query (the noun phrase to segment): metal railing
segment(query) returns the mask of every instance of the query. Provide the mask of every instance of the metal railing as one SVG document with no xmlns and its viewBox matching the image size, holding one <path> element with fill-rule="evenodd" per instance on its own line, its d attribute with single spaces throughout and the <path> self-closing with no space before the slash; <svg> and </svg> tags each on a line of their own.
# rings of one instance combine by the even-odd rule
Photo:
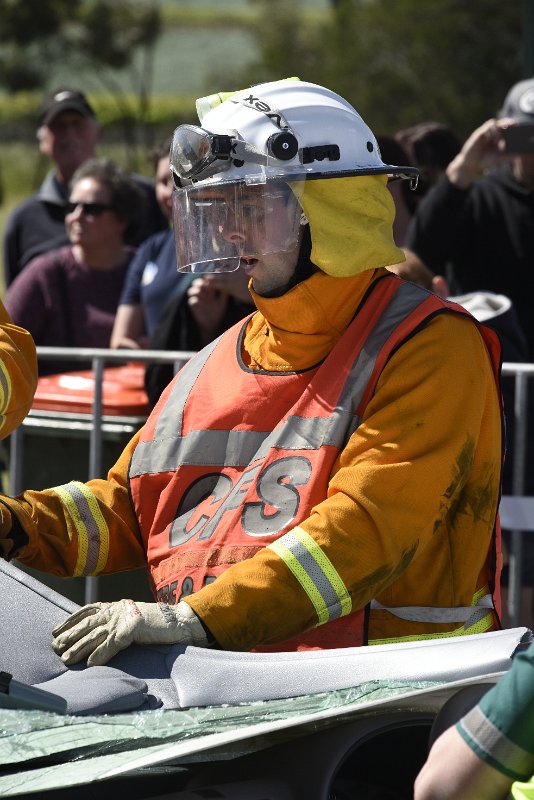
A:
<svg viewBox="0 0 534 800">
<path fill-rule="evenodd" d="M 67 421 L 68 412 L 55 419 L 53 414 L 46 414 L 48 421 L 39 416 L 39 412 L 31 411 L 22 424 L 13 433 L 10 438 L 9 494 L 14 497 L 26 488 L 23 484 L 24 452 L 24 437 L 27 430 L 36 426 L 54 428 L 69 426 L 71 430 L 87 433 L 89 437 L 88 479 L 103 477 L 102 450 L 103 435 L 108 432 L 115 432 L 133 434 L 144 421 L 144 418 L 116 418 L 112 421 L 104 416 L 103 390 L 104 368 L 106 364 L 120 365 L 129 363 L 162 364 L 172 364 L 175 374 L 195 353 L 186 351 L 132 350 L 113 350 L 93 348 L 75 348 L 38 346 L 37 351 L 38 359 L 43 360 L 65 359 L 80 362 L 80 370 L 92 369 L 94 380 L 94 391 L 90 419 L 82 420 L 78 414 L 76 420 Z M 98 599 L 98 576 L 85 577 L 84 584 L 85 603 L 91 603 Z"/>
<path fill-rule="evenodd" d="M 151 364 L 172 363 L 176 373 L 194 353 L 185 351 L 82 349 L 56 347 L 37 347 L 38 359 L 47 360 L 67 358 L 71 361 L 90 363 L 94 378 L 94 396 L 90 420 L 77 423 L 78 427 L 89 433 L 89 459 L 88 472 L 89 478 L 102 477 L 102 436 L 105 429 L 113 429 L 113 422 L 103 416 L 103 380 L 105 364 L 121 364 L 132 362 Z M 514 425 L 512 479 L 512 493 L 521 497 L 525 492 L 528 419 L 527 410 L 529 377 L 534 376 L 534 364 L 504 363 L 502 370 L 503 376 L 515 378 L 514 407 L 513 411 Z M 523 550 L 523 531 L 511 530 L 510 566 L 508 612 L 512 625 L 518 625 L 521 597 L 521 566 Z M 9 490 L 12 497 L 27 488 L 22 485 L 22 473 L 24 454 L 24 431 L 35 422 L 31 411 L 23 424 L 12 434 L 10 444 L 10 459 Z M 95 600 L 96 579 L 87 578 L 86 602 Z M 52 419 L 49 424 L 53 427 L 55 423 Z"/>
<path fill-rule="evenodd" d="M 114 350 L 91 348 L 47 347 L 41 346 L 37 348 L 38 359 L 43 360 L 66 359 L 70 361 L 79 361 L 82 369 L 84 364 L 89 364 L 94 376 L 94 395 L 90 423 L 78 423 L 78 429 L 89 431 L 89 454 L 88 475 L 90 479 L 102 476 L 103 393 L 104 364 L 123 364 L 133 362 L 151 364 L 172 363 L 176 373 L 194 353 L 187 351 L 132 350 Z M 33 413 L 31 411 L 29 416 L 11 436 L 10 457 L 9 491 L 13 497 L 25 488 L 22 484 L 23 450 L 24 429 L 31 426 Z"/>
<path fill-rule="evenodd" d="M 512 495 L 523 496 L 525 492 L 526 480 L 526 466 L 528 423 L 528 404 L 529 380 L 534 374 L 534 364 L 512 363 L 504 363 L 502 369 L 503 377 L 515 377 L 513 418 L 514 422 L 513 453 L 512 476 Z M 512 626 L 517 626 L 520 620 L 521 598 L 521 569 L 523 554 L 523 531 L 515 529 L 511 531 L 511 543 L 509 557 L 509 578 L 508 613 Z"/>
</svg>

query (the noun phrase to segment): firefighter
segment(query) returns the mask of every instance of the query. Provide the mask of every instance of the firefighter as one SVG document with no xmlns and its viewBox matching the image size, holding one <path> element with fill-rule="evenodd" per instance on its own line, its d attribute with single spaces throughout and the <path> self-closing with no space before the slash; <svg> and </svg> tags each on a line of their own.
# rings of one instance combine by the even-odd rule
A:
<svg viewBox="0 0 534 800">
<path fill-rule="evenodd" d="M 0 301 L 0 439 L 5 439 L 24 419 L 31 407 L 37 383 L 37 366 L 35 344 L 29 332 L 13 323 L 2 303 Z"/>
<path fill-rule="evenodd" d="M 196 273 L 245 270 L 257 311 L 195 355 L 167 387 L 143 429 L 131 441 L 105 480 L 77 482 L 1 500 L 3 556 L 58 575 L 98 575 L 148 565 L 156 603 L 126 601 L 85 605 L 54 631 L 54 648 L 66 663 L 102 664 L 131 643 L 179 643 L 246 651 L 341 647 L 481 632 L 498 627 L 498 578 L 500 551 L 497 518 L 502 457 L 502 425 L 498 385 L 499 349 L 497 338 L 457 306 L 402 280 L 384 268 L 403 259 L 392 238 L 393 202 L 386 183 L 393 178 L 416 180 L 416 169 L 383 163 L 374 135 L 350 103 L 324 87 L 290 78 L 197 102 L 201 126 L 182 125 L 174 132 L 170 162 L 177 186 L 173 197 L 178 269 Z"/>
</svg>

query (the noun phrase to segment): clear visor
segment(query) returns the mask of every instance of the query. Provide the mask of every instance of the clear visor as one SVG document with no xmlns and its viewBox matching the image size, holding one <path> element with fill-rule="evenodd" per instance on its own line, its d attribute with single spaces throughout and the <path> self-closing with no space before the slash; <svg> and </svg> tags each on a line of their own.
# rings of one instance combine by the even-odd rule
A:
<svg viewBox="0 0 534 800">
<path fill-rule="evenodd" d="M 173 195 L 173 219 L 177 257 L 178 271 L 198 273 L 235 271 L 238 267 L 241 259 L 256 258 L 273 253 L 292 252 L 298 245 L 302 210 L 295 195 L 288 185 L 280 182 L 248 186 L 243 181 L 212 186 L 193 185 L 176 190 Z"/>
</svg>

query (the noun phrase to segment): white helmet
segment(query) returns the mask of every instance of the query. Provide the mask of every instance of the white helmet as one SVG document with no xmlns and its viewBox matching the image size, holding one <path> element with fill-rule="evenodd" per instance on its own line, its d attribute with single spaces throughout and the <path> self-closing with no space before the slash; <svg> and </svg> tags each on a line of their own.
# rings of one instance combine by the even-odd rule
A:
<svg viewBox="0 0 534 800">
<path fill-rule="evenodd" d="M 174 219 L 177 242 L 178 268 L 187 271 L 226 271 L 239 266 L 239 253 L 222 236 L 222 207 L 231 206 L 234 215 L 233 224 L 250 227 L 250 209 L 248 220 L 244 220 L 241 212 L 246 195 L 255 192 L 254 204 L 257 209 L 260 200 L 269 209 L 269 198 L 286 192 L 287 202 L 293 201 L 291 230 L 286 230 L 281 239 L 279 221 L 269 232 L 267 215 L 253 215 L 262 228 L 255 237 L 263 253 L 293 249 L 298 234 L 303 212 L 298 204 L 299 188 L 304 180 L 363 175 L 390 175 L 417 181 L 417 171 L 415 167 L 390 165 L 383 163 L 375 136 L 354 108 L 340 96 L 322 86 L 293 79 L 285 79 L 225 95 L 213 95 L 196 102 L 202 128 L 184 124 L 175 130 L 170 153 L 170 167 L 178 185 L 174 200 Z"/>
</svg>

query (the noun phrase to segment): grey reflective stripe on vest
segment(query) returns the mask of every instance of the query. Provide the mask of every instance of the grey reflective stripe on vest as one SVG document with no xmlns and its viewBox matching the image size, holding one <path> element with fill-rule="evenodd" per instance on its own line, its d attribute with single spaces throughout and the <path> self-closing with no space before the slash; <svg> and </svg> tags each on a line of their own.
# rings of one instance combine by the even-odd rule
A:
<svg viewBox="0 0 534 800">
<path fill-rule="evenodd" d="M 393 607 L 384 606 L 375 600 L 372 600 L 370 605 L 371 611 L 376 610 L 386 610 L 394 616 L 407 621 L 426 623 L 457 623 L 470 621 L 472 617 L 477 616 L 483 617 L 488 611 L 494 609 L 493 599 L 491 595 L 487 594 L 480 599 L 475 605 L 464 607 L 458 607 L 444 608 L 417 606 Z"/>
<path fill-rule="evenodd" d="M 339 400 L 339 405 L 343 407 L 350 407 L 352 420 L 347 439 L 354 432 L 361 422 L 360 418 L 356 416 L 356 411 L 360 403 L 375 366 L 378 355 L 387 340 L 401 322 L 423 302 L 429 297 L 428 292 L 420 287 L 409 283 L 404 283 L 399 286 L 396 293 L 370 333 L 355 363 L 352 368 Z M 352 391 L 352 383 L 357 387 L 357 391 Z"/>
<path fill-rule="evenodd" d="M 179 463 L 190 463 L 176 461 L 180 442 L 184 441 L 184 437 L 179 436 L 183 425 L 183 415 L 186 401 L 199 375 L 217 344 L 220 336 L 204 348 L 188 362 L 184 366 L 180 372 L 180 376 L 173 387 L 157 421 L 152 440 L 139 442 L 133 453 L 129 471 L 129 479 L 143 474 L 174 470 Z M 200 440 L 199 432 L 193 432 L 189 450 L 200 449 L 200 442 L 193 443 L 195 433 Z M 151 466 L 152 459 L 157 462 L 161 460 L 161 464 Z M 207 444 L 208 450 L 211 445 Z"/>
<path fill-rule="evenodd" d="M 174 386 L 160 415 L 154 433 L 154 440 L 170 436 L 176 436 L 176 431 L 181 431 L 183 422 L 183 413 L 186 401 L 192 388 L 209 357 L 215 348 L 220 338 L 218 337 L 190 360 L 181 370 L 180 377 Z"/>
<path fill-rule="evenodd" d="M 273 447 L 286 450 L 317 449 L 325 444 L 341 448 L 361 422 L 354 414 L 361 401 L 381 348 L 403 319 L 428 298 L 428 292 L 410 284 L 399 284 L 397 291 L 370 333 L 360 353 L 352 366 L 335 408 L 330 416 L 317 418 L 289 416 L 282 425 L 271 431 L 210 430 L 192 431 L 184 436 L 180 435 L 185 405 L 196 380 L 218 342 L 213 342 L 190 361 L 183 369 L 161 412 L 152 440 L 139 442 L 134 452 L 130 468 L 130 479 L 144 474 L 172 471 L 183 465 L 245 467 L 255 460 L 264 458 Z"/>
</svg>

